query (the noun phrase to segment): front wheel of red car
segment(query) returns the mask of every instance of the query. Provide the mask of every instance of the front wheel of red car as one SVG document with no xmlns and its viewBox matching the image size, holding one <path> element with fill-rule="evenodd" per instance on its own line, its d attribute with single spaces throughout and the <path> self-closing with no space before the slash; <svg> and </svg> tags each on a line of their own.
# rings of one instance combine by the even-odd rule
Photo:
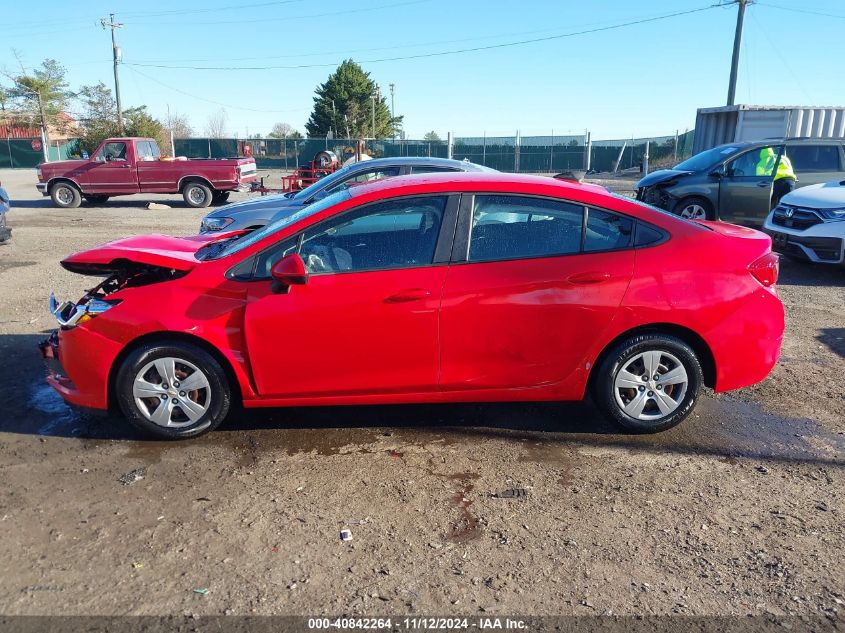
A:
<svg viewBox="0 0 845 633">
<path fill-rule="evenodd" d="M 121 364 L 115 381 L 115 395 L 122 412 L 133 425 L 145 432 L 163 439 L 184 439 L 199 436 L 216 428 L 225 418 L 231 406 L 231 389 L 224 370 L 215 358 L 197 346 L 178 342 L 150 344 L 133 351 Z"/>
<path fill-rule="evenodd" d="M 611 419 L 629 430 L 646 433 L 658 432 L 671 428 L 685 419 L 695 407 L 703 380 L 701 365 L 695 353 L 687 343 L 677 337 L 653 333 L 632 336 L 613 348 L 597 368 L 598 373 L 592 385 L 593 397 L 600 409 Z"/>
</svg>

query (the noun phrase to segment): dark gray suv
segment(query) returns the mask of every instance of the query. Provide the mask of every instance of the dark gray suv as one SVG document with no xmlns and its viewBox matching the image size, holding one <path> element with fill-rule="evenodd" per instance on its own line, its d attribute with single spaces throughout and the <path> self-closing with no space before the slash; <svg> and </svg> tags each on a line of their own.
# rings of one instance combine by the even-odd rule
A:
<svg viewBox="0 0 845 633">
<path fill-rule="evenodd" d="M 772 196 L 773 180 L 781 155 L 785 152 L 797 177 L 796 187 L 845 179 L 845 139 L 805 139 L 789 138 L 781 140 L 771 140 L 725 144 L 700 153 L 682 162 L 671 169 L 655 171 L 637 182 L 637 199 L 688 218 L 707 219 L 721 219 L 734 222 L 762 225 L 773 204 Z M 757 168 L 761 151 L 769 148 L 776 153 L 776 160 L 765 173 L 759 174 Z"/>
<path fill-rule="evenodd" d="M 283 216 L 291 214 L 332 193 L 357 183 L 410 174 L 470 171 L 496 171 L 489 168 L 466 161 L 437 158 L 415 157 L 395 157 L 374 159 L 351 164 L 319 180 L 301 191 L 250 199 L 221 207 L 204 217 L 200 229 L 201 233 L 259 228 Z"/>
</svg>

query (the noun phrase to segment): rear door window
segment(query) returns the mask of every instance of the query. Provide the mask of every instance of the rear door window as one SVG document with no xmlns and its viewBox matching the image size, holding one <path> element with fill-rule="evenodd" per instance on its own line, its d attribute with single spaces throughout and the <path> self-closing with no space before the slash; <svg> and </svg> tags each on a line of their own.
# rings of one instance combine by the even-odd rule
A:
<svg viewBox="0 0 845 633">
<path fill-rule="evenodd" d="M 469 262 L 493 261 L 572 254 L 580 252 L 584 206 L 538 198 L 508 195 L 477 195 L 474 204 L 469 252 Z"/>
<path fill-rule="evenodd" d="M 786 147 L 786 154 L 792 164 L 794 171 L 799 173 L 828 172 L 841 170 L 840 146 L 836 145 L 794 145 Z"/>
</svg>

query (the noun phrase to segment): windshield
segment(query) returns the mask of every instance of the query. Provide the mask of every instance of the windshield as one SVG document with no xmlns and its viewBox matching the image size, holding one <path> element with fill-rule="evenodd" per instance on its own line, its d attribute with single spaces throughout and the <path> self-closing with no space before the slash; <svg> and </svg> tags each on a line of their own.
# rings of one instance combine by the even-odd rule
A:
<svg viewBox="0 0 845 633">
<path fill-rule="evenodd" d="M 236 236 L 232 238 L 211 244 L 197 259 L 207 260 L 218 259 L 238 252 L 270 235 L 336 204 L 351 197 L 350 193 L 344 189 L 328 196 L 327 197 L 292 214 L 281 218 L 261 228 L 242 236 Z"/>
<path fill-rule="evenodd" d="M 351 170 L 351 164 L 331 174 L 320 179 L 293 195 L 293 199 L 301 200 L 309 198 L 318 191 L 328 187 L 347 176 Z"/>
<path fill-rule="evenodd" d="M 736 153 L 744 147 L 737 145 L 728 145 L 726 146 L 720 146 L 697 154 L 675 166 L 674 169 L 684 171 L 701 171 L 710 167 Z"/>
</svg>

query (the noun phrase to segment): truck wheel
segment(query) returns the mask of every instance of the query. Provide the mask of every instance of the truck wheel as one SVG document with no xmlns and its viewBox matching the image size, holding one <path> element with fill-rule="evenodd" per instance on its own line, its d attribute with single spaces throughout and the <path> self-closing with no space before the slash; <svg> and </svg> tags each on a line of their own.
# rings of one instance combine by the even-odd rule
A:
<svg viewBox="0 0 845 633">
<path fill-rule="evenodd" d="M 193 208 L 202 208 L 207 207 L 211 204 L 213 197 L 212 189 L 200 181 L 193 181 L 184 185 L 183 190 L 183 198 L 187 205 Z"/>
<path fill-rule="evenodd" d="M 80 206 L 81 202 L 81 193 L 73 184 L 65 182 L 59 182 L 51 187 L 50 191 L 50 195 L 54 205 L 60 208 L 76 208 Z"/>
<path fill-rule="evenodd" d="M 94 204 L 102 204 L 108 201 L 109 197 L 108 195 L 90 194 L 88 195 L 83 195 L 83 198 L 88 202 Z"/>
<path fill-rule="evenodd" d="M 229 200 L 230 192 L 228 191 L 215 191 L 213 195 L 213 203 L 220 204 L 225 203 Z"/>
</svg>

